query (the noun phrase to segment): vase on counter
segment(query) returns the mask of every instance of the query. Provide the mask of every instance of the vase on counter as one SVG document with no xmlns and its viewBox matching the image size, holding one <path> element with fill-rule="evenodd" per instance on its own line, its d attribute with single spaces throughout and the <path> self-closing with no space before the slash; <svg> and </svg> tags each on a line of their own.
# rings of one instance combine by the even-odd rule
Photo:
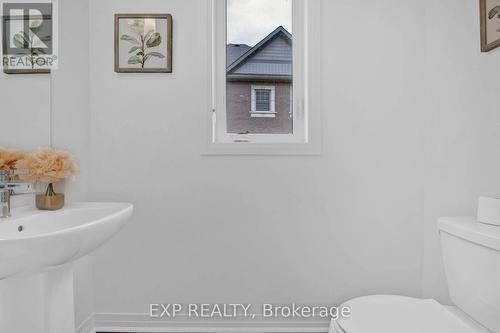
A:
<svg viewBox="0 0 500 333">
<path fill-rule="evenodd" d="M 21 180 L 27 181 L 35 183 L 36 195 L 36 207 L 41 210 L 56 210 L 61 209 L 64 205 L 65 200 L 64 189 L 64 180 L 72 177 L 76 170 L 76 166 L 72 157 L 69 153 L 51 148 L 40 148 L 37 152 L 27 155 L 23 158 L 17 161 L 15 165 L 17 169 L 24 170 L 29 170 L 28 174 L 20 176 Z"/>
<path fill-rule="evenodd" d="M 52 211 L 61 209 L 64 205 L 65 197 L 63 189 L 63 182 L 54 182 L 48 183 L 40 181 L 36 183 L 36 207 L 41 210 L 50 210 Z"/>
</svg>

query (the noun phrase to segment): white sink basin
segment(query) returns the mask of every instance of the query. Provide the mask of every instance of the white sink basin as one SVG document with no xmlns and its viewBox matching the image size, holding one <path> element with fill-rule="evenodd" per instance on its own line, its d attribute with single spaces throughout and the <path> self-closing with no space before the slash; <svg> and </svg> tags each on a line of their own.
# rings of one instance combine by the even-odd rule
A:
<svg viewBox="0 0 500 333">
<path fill-rule="evenodd" d="M 12 212 L 13 217 L 0 220 L 0 332 L 21 333 L 31 332 L 44 333 L 66 333 L 75 331 L 74 312 L 73 265 L 67 264 L 93 251 L 118 232 L 132 214 L 133 208 L 132 204 L 114 203 L 78 203 L 67 205 L 60 211 L 40 211 L 33 208 L 15 209 Z"/>
<path fill-rule="evenodd" d="M 13 217 L 0 220 L 0 280 L 20 274 L 41 271 L 47 268 L 59 266 L 75 260 L 94 250 L 118 232 L 132 214 L 133 208 L 132 204 L 116 203 L 76 203 L 67 205 L 59 211 L 40 211 L 33 208 L 14 209 L 12 213 Z"/>
</svg>

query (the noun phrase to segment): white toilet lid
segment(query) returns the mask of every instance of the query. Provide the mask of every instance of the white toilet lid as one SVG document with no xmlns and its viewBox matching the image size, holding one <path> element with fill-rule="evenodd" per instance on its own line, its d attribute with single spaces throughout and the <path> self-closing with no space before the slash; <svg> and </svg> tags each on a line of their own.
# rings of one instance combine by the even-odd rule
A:
<svg viewBox="0 0 500 333">
<path fill-rule="evenodd" d="M 346 333 L 463 333 L 476 333 L 478 332 L 449 311 L 443 306 L 434 300 L 428 300 L 412 298 L 400 296 L 385 296 L 380 295 L 357 298 L 347 302 L 342 305 L 351 307 L 351 316 L 348 318 L 339 318 L 336 322 L 339 327 Z"/>
</svg>

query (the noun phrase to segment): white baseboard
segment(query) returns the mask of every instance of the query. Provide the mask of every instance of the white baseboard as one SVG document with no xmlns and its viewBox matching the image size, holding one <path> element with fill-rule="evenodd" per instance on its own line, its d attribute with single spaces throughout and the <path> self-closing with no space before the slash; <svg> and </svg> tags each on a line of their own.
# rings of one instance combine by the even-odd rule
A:
<svg viewBox="0 0 500 333">
<path fill-rule="evenodd" d="M 94 317 L 94 313 L 87 318 L 76 328 L 75 333 L 95 333 Z"/>
<path fill-rule="evenodd" d="M 155 332 L 168 333 L 273 333 L 324 333 L 328 332 L 329 324 L 328 320 L 322 321 L 314 320 L 264 320 L 260 318 L 251 320 L 229 320 L 225 321 L 219 320 L 188 320 L 182 319 L 168 320 L 151 318 L 148 314 L 128 314 L 96 313 L 93 318 L 94 328 L 94 332 L 126 332 L 151 333 Z"/>
</svg>

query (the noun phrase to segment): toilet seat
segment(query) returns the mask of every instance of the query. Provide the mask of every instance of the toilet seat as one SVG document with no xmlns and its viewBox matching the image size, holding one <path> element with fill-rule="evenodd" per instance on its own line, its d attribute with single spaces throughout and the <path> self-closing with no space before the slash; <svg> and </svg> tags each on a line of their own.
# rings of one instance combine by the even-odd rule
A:
<svg viewBox="0 0 500 333">
<path fill-rule="evenodd" d="M 351 316 L 348 318 L 341 318 L 331 323 L 330 333 L 434 333 L 477 333 L 478 331 L 453 314 L 442 305 L 431 299 L 419 299 L 400 296 L 379 295 L 356 298 L 345 303 L 341 306 L 347 306 L 351 308 Z"/>
</svg>

